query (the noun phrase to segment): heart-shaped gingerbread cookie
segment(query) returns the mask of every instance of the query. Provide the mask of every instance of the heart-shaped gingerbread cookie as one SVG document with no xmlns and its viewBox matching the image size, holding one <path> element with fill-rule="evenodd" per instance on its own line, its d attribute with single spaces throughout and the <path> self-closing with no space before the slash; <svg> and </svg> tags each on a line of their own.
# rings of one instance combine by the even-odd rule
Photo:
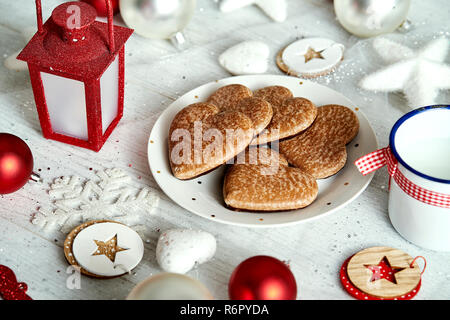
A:
<svg viewBox="0 0 450 320">
<path fill-rule="evenodd" d="M 316 180 L 308 174 L 297 168 L 289 167 L 286 159 L 275 151 L 267 148 L 248 148 L 249 156 L 241 157 L 246 160 L 240 164 L 238 163 L 231 166 L 226 173 L 224 181 L 223 192 L 225 202 L 229 207 L 240 210 L 259 211 L 278 211 L 302 208 L 313 202 L 317 196 L 318 192 L 318 188 Z"/>
<path fill-rule="evenodd" d="M 230 85 L 224 86 L 215 91 L 207 100 L 207 102 L 216 106 L 221 110 L 238 111 L 246 115 L 252 120 L 254 129 L 255 136 L 265 129 L 272 119 L 273 113 L 270 103 L 260 98 L 252 97 L 253 94 L 251 90 L 245 86 L 238 84 L 232 84 Z"/>
<path fill-rule="evenodd" d="M 195 103 L 186 107 L 176 114 L 171 124 L 169 131 L 169 159 L 172 171 L 175 177 L 182 179 L 190 179 L 207 172 L 221 165 L 234 157 L 248 146 L 252 139 L 254 131 L 252 121 L 243 113 L 236 111 L 221 111 L 217 106 L 206 103 Z"/>
<path fill-rule="evenodd" d="M 253 96 L 267 101 L 271 104 L 273 111 L 273 116 L 271 121 L 267 128 L 254 139 L 251 144 L 254 145 L 263 144 L 292 136 L 306 129 L 312 124 L 316 117 L 317 113 L 317 108 L 312 102 L 307 99 L 294 97 L 289 89 L 281 86 L 270 86 L 255 91 Z"/>
<path fill-rule="evenodd" d="M 318 114 L 316 119 L 312 126 L 305 131 L 294 137 L 280 142 L 280 153 L 285 156 L 289 163 L 309 173 L 317 179 L 325 178 L 335 174 L 344 167 L 347 159 L 346 145 L 357 135 L 359 128 L 359 122 L 357 117 L 354 112 L 345 106 L 335 105 L 326 105 L 318 108 Z"/>
</svg>

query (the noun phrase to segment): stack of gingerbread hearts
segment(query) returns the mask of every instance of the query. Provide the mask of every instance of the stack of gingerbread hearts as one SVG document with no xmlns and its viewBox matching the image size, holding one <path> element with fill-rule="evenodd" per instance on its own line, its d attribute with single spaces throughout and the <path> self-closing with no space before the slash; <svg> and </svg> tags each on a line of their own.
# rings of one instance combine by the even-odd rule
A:
<svg viewBox="0 0 450 320">
<path fill-rule="evenodd" d="M 223 192 L 225 204 L 229 207 L 237 210 L 260 211 L 279 211 L 303 208 L 314 201 L 318 193 L 317 179 L 326 178 L 338 172 L 346 163 L 346 145 L 357 135 L 359 124 L 356 115 L 347 107 L 336 105 L 317 107 L 306 98 L 294 97 L 290 89 L 280 86 L 264 87 L 253 92 L 248 88 L 237 83 L 219 88 L 203 103 L 190 104 L 175 115 L 169 130 L 169 159 L 173 175 L 181 180 L 191 179 L 215 169 L 224 164 L 228 165 L 224 179 Z"/>
</svg>

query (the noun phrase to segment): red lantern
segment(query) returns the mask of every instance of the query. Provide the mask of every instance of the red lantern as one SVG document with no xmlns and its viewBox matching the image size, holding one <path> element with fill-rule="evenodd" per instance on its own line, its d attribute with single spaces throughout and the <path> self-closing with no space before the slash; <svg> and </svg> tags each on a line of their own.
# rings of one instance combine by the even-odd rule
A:
<svg viewBox="0 0 450 320">
<path fill-rule="evenodd" d="M 108 24 L 94 20 L 97 14 L 95 8 L 83 2 L 69 2 L 61 4 L 53 10 L 51 17 L 42 25 L 41 0 L 36 0 L 38 31 L 19 55 L 19 59 L 27 62 L 39 117 L 44 137 L 85 148 L 99 151 L 123 115 L 124 91 L 124 45 L 134 30 L 113 25 L 113 12 L 110 0 L 106 0 L 108 8 Z"/>
</svg>

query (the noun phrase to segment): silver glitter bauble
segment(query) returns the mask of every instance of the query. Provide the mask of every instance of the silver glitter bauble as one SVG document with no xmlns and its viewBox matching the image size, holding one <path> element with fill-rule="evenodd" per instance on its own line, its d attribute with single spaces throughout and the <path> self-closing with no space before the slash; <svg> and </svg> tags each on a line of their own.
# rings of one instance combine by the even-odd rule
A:
<svg viewBox="0 0 450 320">
<path fill-rule="evenodd" d="M 410 20 L 407 19 L 399 26 L 400 27 L 396 30 L 403 33 L 406 33 L 410 31 L 413 27 L 413 26 Z"/>
<path fill-rule="evenodd" d="M 394 31 L 405 21 L 410 5 L 410 0 L 334 0 L 334 7 L 337 18 L 343 27 L 349 32 L 360 37 L 370 37 Z"/>
<path fill-rule="evenodd" d="M 196 5 L 196 0 L 120 0 L 120 11 L 123 19 L 127 26 L 135 30 L 136 33 L 147 38 L 158 39 L 168 39 L 173 38 L 176 43 L 185 40 L 179 32 L 184 29 L 191 19 L 194 13 Z"/>
</svg>

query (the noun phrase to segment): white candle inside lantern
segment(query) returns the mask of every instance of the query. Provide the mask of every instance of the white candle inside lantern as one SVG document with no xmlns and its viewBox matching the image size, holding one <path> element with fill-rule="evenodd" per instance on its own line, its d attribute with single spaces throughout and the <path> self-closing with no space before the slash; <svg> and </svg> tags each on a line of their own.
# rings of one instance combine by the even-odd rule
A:
<svg viewBox="0 0 450 320">
<path fill-rule="evenodd" d="M 85 91 L 84 83 L 79 81 L 54 75 L 49 73 L 41 72 L 41 77 L 46 99 L 46 102 L 53 132 L 74 137 L 83 140 L 88 140 L 88 131 L 87 127 Z"/>
<path fill-rule="evenodd" d="M 102 115 L 102 129 L 104 134 L 107 129 L 112 122 L 116 118 L 118 111 L 119 87 L 119 65 L 118 58 L 117 56 L 102 76 L 100 80 L 101 93 Z"/>
</svg>

